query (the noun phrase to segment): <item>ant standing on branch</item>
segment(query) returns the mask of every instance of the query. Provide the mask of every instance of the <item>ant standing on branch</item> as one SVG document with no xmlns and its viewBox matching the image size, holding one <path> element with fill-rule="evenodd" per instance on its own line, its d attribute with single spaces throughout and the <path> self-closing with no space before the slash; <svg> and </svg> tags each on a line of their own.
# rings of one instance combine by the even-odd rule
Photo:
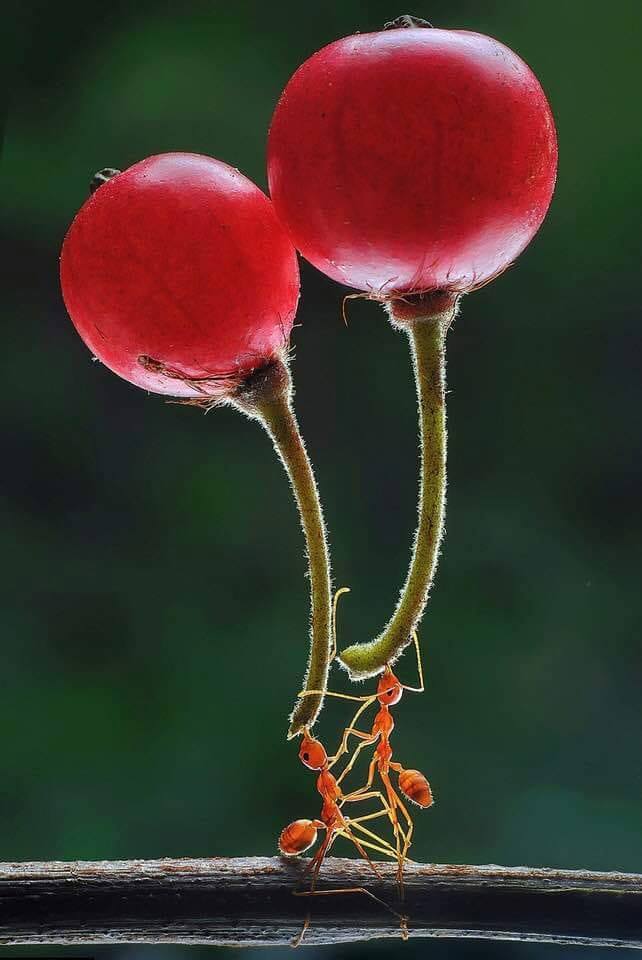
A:
<svg viewBox="0 0 642 960">
<path fill-rule="evenodd" d="M 366 847 L 395 859 L 396 853 L 391 845 L 364 826 L 364 822 L 388 815 L 388 811 L 381 793 L 376 790 L 359 790 L 357 795 L 344 794 L 330 769 L 330 763 L 324 746 L 306 731 L 302 739 L 299 756 L 303 764 L 310 769 L 318 771 L 317 788 L 323 800 L 320 820 L 295 820 L 283 830 L 279 839 L 279 849 L 285 856 L 297 856 L 309 849 L 316 841 L 318 830 L 325 829 L 326 835 L 314 857 L 310 860 L 301 879 L 311 874 L 310 889 L 306 891 L 296 890 L 295 896 L 319 896 L 343 893 L 363 893 L 379 903 L 400 919 L 403 938 L 407 936 L 406 918 L 400 915 L 365 887 L 353 887 L 319 891 L 315 889 L 323 860 L 338 837 L 342 836 L 350 840 L 381 882 L 384 878 L 369 855 Z M 364 801 L 373 798 L 380 799 L 384 809 L 355 818 L 345 817 L 341 808 L 343 804 L 355 801 Z M 300 944 L 311 920 L 308 912 L 302 930 L 293 945 Z"/>
<path fill-rule="evenodd" d="M 321 846 L 304 871 L 303 877 L 312 874 L 310 889 L 297 895 L 329 895 L 342 892 L 357 892 L 364 893 L 391 909 L 363 887 L 317 892 L 316 887 L 322 862 L 338 836 L 343 836 L 351 841 L 379 879 L 384 879 L 365 848 L 381 853 L 396 860 L 400 896 L 403 900 L 403 870 L 412 840 L 413 826 L 412 818 L 390 780 L 390 769 L 399 774 L 399 788 L 406 798 L 425 808 L 433 804 L 432 792 L 427 780 L 419 771 L 404 769 L 400 763 L 393 762 L 390 735 L 394 727 L 394 720 L 389 708 L 399 702 L 404 690 L 423 692 L 424 685 L 418 638 L 414 636 L 420 682 L 420 687 L 403 686 L 388 665 L 380 678 L 376 694 L 364 697 L 324 691 L 327 695 L 362 702 L 344 733 L 336 754 L 329 759 L 324 746 L 305 729 L 298 756 L 306 767 L 319 772 L 316 786 L 324 801 L 319 820 L 296 820 L 284 829 L 279 840 L 279 848 L 284 855 L 292 856 L 302 854 L 315 843 L 319 828 L 327 831 Z M 360 789 L 345 794 L 339 784 L 351 770 L 363 749 L 377 742 L 366 782 Z M 342 811 L 343 804 L 370 800 L 379 799 L 382 809 L 356 818 L 345 817 Z M 395 847 L 365 826 L 364 822 L 387 816 L 392 825 Z M 380 706 L 369 732 L 361 731 L 355 726 L 362 713 L 377 700 Z M 360 741 L 338 779 L 330 769 L 347 753 L 350 734 Z M 344 588 L 335 595 L 333 610 L 333 642 L 332 660 L 336 655 L 336 611 L 339 597 L 349 589 Z M 379 773 L 386 796 L 373 787 L 375 772 Z M 300 943 L 310 921 L 309 913 L 297 942 Z M 402 936 L 407 936 L 406 918 L 401 917 Z M 314 695 L 317 691 L 305 691 L 302 695 Z M 404 819 L 404 827 L 399 821 L 399 812 Z"/>
<path fill-rule="evenodd" d="M 426 809 L 434 804 L 430 783 L 420 771 L 413 769 L 406 769 L 399 763 L 392 760 L 393 752 L 389 737 L 394 727 L 394 719 L 389 708 L 399 703 L 405 690 L 413 692 L 424 692 L 424 682 L 418 638 L 415 632 L 413 639 L 415 645 L 420 683 L 419 687 L 412 687 L 401 683 L 388 664 L 379 680 L 376 695 L 360 698 L 363 703 L 346 729 L 337 756 L 347 751 L 347 745 L 350 735 L 360 740 L 349 761 L 337 781 L 339 785 L 353 767 L 362 750 L 367 746 L 377 743 L 364 786 L 349 795 L 356 800 L 368 795 L 377 771 L 386 792 L 388 813 L 394 831 L 398 868 L 397 878 L 401 895 L 403 899 L 403 869 L 412 840 L 414 825 L 407 808 L 394 788 L 390 778 L 390 770 L 397 772 L 399 790 L 409 800 Z M 359 730 L 354 726 L 362 712 L 376 700 L 380 706 L 369 732 Z M 399 812 L 407 825 L 404 831 L 399 821 Z"/>
<path fill-rule="evenodd" d="M 405 768 L 399 763 L 392 760 L 393 753 L 390 738 L 395 723 L 390 708 L 401 701 L 404 690 L 422 693 L 425 689 L 418 635 L 414 632 L 413 639 L 416 652 L 419 686 L 414 687 L 401 683 L 388 664 L 380 677 L 376 694 L 360 697 L 327 691 L 325 695 L 362 702 L 345 731 L 340 745 L 330 764 L 332 767 L 348 750 L 348 743 L 351 735 L 361 741 L 357 746 L 343 771 L 335 781 L 338 787 L 352 769 L 362 751 L 368 746 L 377 743 L 369 768 L 367 780 L 362 787 L 348 794 L 351 801 L 362 800 L 373 796 L 372 788 L 375 772 L 379 774 L 386 794 L 386 798 L 376 791 L 391 822 L 395 839 L 395 856 L 398 866 L 397 878 L 401 897 L 403 899 L 403 870 L 411 843 L 414 826 L 410 813 L 391 782 L 390 770 L 397 772 L 399 789 L 406 798 L 424 809 L 430 807 L 434 803 L 430 783 L 419 770 Z M 375 701 L 380 706 L 369 732 L 357 729 L 356 724 L 360 717 Z M 338 598 L 349 589 L 343 588 L 335 595 L 334 612 L 335 625 L 333 632 L 336 637 L 336 609 Z M 399 813 L 404 818 L 405 828 L 399 821 Z"/>
<path fill-rule="evenodd" d="M 344 794 L 337 780 L 330 769 L 346 751 L 346 734 L 336 755 L 329 759 L 323 744 L 305 728 L 299 751 L 299 759 L 307 768 L 318 772 L 317 787 L 323 801 L 320 820 L 301 819 L 292 822 L 283 830 L 279 839 L 279 851 L 286 856 L 297 856 L 309 849 L 317 840 L 318 830 L 325 829 L 326 835 L 318 850 L 304 871 L 302 879 L 311 874 L 310 890 L 294 892 L 301 896 L 330 895 L 337 893 L 362 893 L 371 897 L 400 918 L 403 938 L 407 936 L 406 919 L 398 914 L 366 888 L 360 887 L 346 888 L 317 892 L 316 887 L 322 862 L 337 838 L 341 836 L 351 841 L 379 880 L 384 879 L 369 855 L 366 848 L 398 860 L 398 852 L 388 842 L 366 827 L 363 823 L 382 817 L 391 817 L 391 811 L 381 792 L 363 787 L 354 793 Z M 346 803 L 369 800 L 378 799 L 381 803 L 381 809 L 355 818 L 344 817 L 341 807 Z M 332 626 L 333 648 L 331 660 L 336 656 L 336 615 L 338 598 L 347 591 L 347 587 L 336 592 L 333 607 Z M 309 913 L 295 945 L 300 943 L 310 922 Z"/>
</svg>

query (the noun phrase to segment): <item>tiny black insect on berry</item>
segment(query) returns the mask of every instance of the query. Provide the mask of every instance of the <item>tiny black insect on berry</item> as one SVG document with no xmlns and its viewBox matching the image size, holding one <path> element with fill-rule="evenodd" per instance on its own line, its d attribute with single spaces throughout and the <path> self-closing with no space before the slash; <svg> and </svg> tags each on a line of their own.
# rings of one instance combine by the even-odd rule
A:
<svg viewBox="0 0 642 960">
<path fill-rule="evenodd" d="M 90 193 L 93 194 L 98 188 L 121 172 L 119 169 L 107 167 L 102 169 L 95 174 L 94 175 L 90 183 Z"/>
</svg>

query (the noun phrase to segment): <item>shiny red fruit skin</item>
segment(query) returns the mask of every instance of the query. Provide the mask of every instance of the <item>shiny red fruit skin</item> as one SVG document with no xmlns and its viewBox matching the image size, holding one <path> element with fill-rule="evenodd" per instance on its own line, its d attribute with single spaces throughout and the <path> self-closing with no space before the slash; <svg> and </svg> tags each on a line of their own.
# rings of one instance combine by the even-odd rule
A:
<svg viewBox="0 0 642 960">
<path fill-rule="evenodd" d="M 229 385 L 226 378 L 238 380 L 282 351 L 290 335 L 299 296 L 299 277 L 296 253 L 268 198 L 240 172 L 215 159 L 193 154 L 172 153 L 146 158 L 104 184 L 87 200 L 70 227 L 61 252 L 61 281 L 64 301 L 75 326 L 90 350 L 115 373 L 144 389 L 173 396 L 196 397 L 221 395 Z"/>
<path fill-rule="evenodd" d="M 554 120 L 542 88 L 531 70 L 516 54 L 492 38 L 470 32 L 412 27 L 347 37 L 320 50 L 302 65 L 289 82 L 275 110 L 268 141 L 268 173 L 271 196 L 299 251 L 320 270 L 341 283 L 380 296 L 441 290 L 468 292 L 504 270 L 528 244 L 541 224 L 550 203 L 556 178 L 557 148 Z"/>
</svg>

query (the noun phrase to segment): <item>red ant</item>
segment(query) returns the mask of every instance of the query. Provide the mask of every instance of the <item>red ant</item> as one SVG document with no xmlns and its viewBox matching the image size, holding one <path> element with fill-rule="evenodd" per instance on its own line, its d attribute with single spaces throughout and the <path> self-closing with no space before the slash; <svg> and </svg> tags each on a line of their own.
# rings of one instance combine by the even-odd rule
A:
<svg viewBox="0 0 642 960">
<path fill-rule="evenodd" d="M 367 746 L 379 741 L 369 767 L 367 780 L 363 787 L 348 794 L 350 800 L 358 800 L 373 796 L 372 787 L 376 770 L 378 772 L 386 793 L 387 801 L 380 795 L 384 809 L 378 815 L 388 814 L 395 836 L 395 855 L 398 865 L 397 878 L 401 897 L 403 898 L 403 871 L 412 839 L 414 824 L 406 806 L 393 786 L 390 777 L 390 769 L 399 774 L 398 782 L 401 793 L 409 800 L 424 808 L 430 807 L 433 803 L 432 791 L 426 777 L 416 769 L 407 770 L 399 763 L 393 762 L 390 735 L 394 727 L 394 720 L 389 708 L 400 701 L 404 690 L 412 692 L 424 692 L 424 681 L 418 637 L 414 632 L 413 637 L 417 659 L 417 664 L 420 686 L 414 687 L 402 684 L 388 665 L 379 679 L 376 693 L 365 698 L 325 691 L 327 695 L 358 701 L 362 703 L 345 731 L 339 749 L 328 766 L 333 766 L 343 754 L 348 753 L 348 741 L 351 734 L 361 740 L 347 765 L 335 782 L 337 787 L 353 767 L 361 751 Z M 357 729 L 355 725 L 361 714 L 375 701 L 379 702 L 380 708 L 375 717 L 371 730 L 367 732 Z M 336 620 L 336 607 L 339 596 L 348 590 L 344 588 L 335 595 L 334 614 Z M 407 824 L 404 830 L 399 821 L 399 812 Z"/>
<path fill-rule="evenodd" d="M 366 847 L 394 858 L 398 855 L 393 847 L 363 825 L 364 821 L 371 820 L 390 813 L 379 791 L 362 788 L 357 795 L 344 794 L 337 780 L 330 771 L 330 764 L 324 745 L 305 730 L 298 756 L 308 769 L 319 771 L 316 787 L 324 800 L 319 820 L 297 820 L 288 825 L 282 832 L 279 839 L 279 848 L 282 854 L 289 856 L 299 855 L 308 849 L 316 842 L 318 829 L 326 829 L 326 835 L 318 850 L 304 871 L 303 878 L 311 871 L 312 877 L 309 891 L 294 891 L 297 896 L 332 895 L 339 893 L 364 893 L 385 907 L 401 920 L 402 937 L 407 938 L 406 920 L 398 914 L 370 891 L 363 887 L 343 888 L 317 892 L 316 887 L 322 862 L 338 836 L 343 836 L 350 840 L 368 863 L 379 880 L 385 879 L 367 852 Z M 365 800 L 374 797 L 380 798 L 385 809 L 356 818 L 348 818 L 343 815 L 340 805 L 353 800 Z M 294 942 L 295 947 L 300 944 L 310 922 L 310 913 L 305 919 L 302 931 Z M 356 836 L 355 830 L 368 837 Z"/>
<path fill-rule="evenodd" d="M 418 641 L 415 635 L 420 686 L 416 688 L 401 683 L 388 664 L 379 680 L 376 694 L 363 699 L 363 703 L 345 732 L 337 757 L 346 751 L 350 734 L 361 740 L 345 768 L 337 780 L 338 785 L 353 767 L 362 749 L 378 741 L 373 757 L 370 763 L 366 782 L 362 788 L 349 794 L 355 800 L 370 793 L 377 770 L 385 789 L 388 813 L 392 824 L 395 837 L 398 866 L 397 878 L 401 897 L 403 897 L 403 869 L 412 840 L 414 824 L 406 806 L 393 786 L 390 777 L 390 769 L 398 773 L 398 786 L 404 797 L 425 809 L 433 805 L 433 797 L 429 782 L 419 770 L 406 769 L 399 763 L 392 760 L 393 751 L 390 742 L 390 735 L 394 727 L 394 719 L 389 708 L 400 701 L 404 690 L 423 693 L 424 685 Z M 381 707 L 375 716 L 371 730 L 367 732 L 356 729 L 354 725 L 361 713 L 377 699 Z M 406 830 L 402 829 L 399 820 L 399 812 L 406 820 Z"/>
<path fill-rule="evenodd" d="M 312 872 L 309 891 L 295 891 L 296 895 L 307 896 L 354 892 L 366 894 L 400 918 L 403 938 L 407 937 L 406 919 L 398 914 L 370 891 L 362 887 L 335 889 L 328 891 L 317 891 L 316 887 L 322 862 L 337 838 L 342 836 L 350 840 L 378 878 L 383 881 L 381 873 L 367 852 L 366 848 L 396 859 L 397 853 L 391 844 L 364 826 L 363 822 L 391 815 L 381 791 L 360 789 L 354 799 L 359 801 L 376 798 L 382 802 L 382 809 L 356 818 L 347 818 L 343 814 L 340 806 L 353 800 L 352 794 L 344 794 L 330 768 L 346 750 L 344 737 L 341 750 L 337 755 L 329 759 L 323 744 L 305 729 L 299 751 L 299 758 L 306 767 L 319 772 L 317 788 L 323 800 L 320 819 L 302 819 L 294 821 L 284 828 L 279 839 L 279 851 L 286 856 L 297 856 L 309 849 L 316 842 L 319 829 L 326 829 L 326 835 L 318 850 L 306 868 L 301 879 Z M 336 654 L 336 616 L 338 599 L 348 588 L 344 588 L 335 594 L 333 609 L 333 649 L 330 658 L 331 662 Z M 301 932 L 294 942 L 295 947 L 300 944 L 311 920 L 308 913 Z"/>
</svg>

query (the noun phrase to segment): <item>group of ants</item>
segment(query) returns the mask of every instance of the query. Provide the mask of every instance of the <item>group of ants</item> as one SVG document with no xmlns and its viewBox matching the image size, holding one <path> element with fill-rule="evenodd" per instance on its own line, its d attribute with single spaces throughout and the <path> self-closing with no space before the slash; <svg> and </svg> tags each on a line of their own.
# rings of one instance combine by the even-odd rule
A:
<svg viewBox="0 0 642 960">
<path fill-rule="evenodd" d="M 359 707 L 346 728 L 336 753 L 329 757 L 324 745 L 306 729 L 301 740 L 299 758 L 308 769 L 318 771 L 317 788 L 323 802 L 319 819 L 297 819 L 284 828 L 279 839 L 279 850 L 284 856 L 292 857 L 302 854 L 315 844 L 320 830 L 326 831 L 323 840 L 301 876 L 300 887 L 294 892 L 299 896 L 314 896 L 353 893 L 365 894 L 382 905 L 399 919 L 402 938 L 408 938 L 407 919 L 364 887 L 352 887 L 323 891 L 316 889 L 323 860 L 337 839 L 342 836 L 351 842 L 379 880 L 384 879 L 368 850 L 390 857 L 397 865 L 396 877 L 400 901 L 404 899 L 404 870 L 412 840 L 414 824 L 403 798 L 425 809 L 434 804 L 431 786 L 425 776 L 417 770 L 404 768 L 401 763 L 394 761 L 390 737 L 394 727 L 394 719 L 390 709 L 400 702 L 404 691 L 423 693 L 424 681 L 418 637 L 414 632 L 412 639 L 416 650 L 419 686 L 413 687 L 401 683 L 388 664 L 380 676 L 376 693 L 361 697 L 326 691 L 302 691 L 302 695 L 322 694 L 359 702 Z M 365 785 L 345 793 L 342 784 L 364 749 L 375 744 Z M 344 812 L 345 805 L 375 800 L 380 806 L 373 812 L 352 818 Z M 386 818 L 392 828 L 394 845 L 370 829 L 371 821 Z M 360 730 L 356 723 L 375 701 L 379 707 L 369 731 Z M 336 619 L 338 598 L 349 589 L 344 587 L 335 594 L 333 613 L 333 646 L 331 661 L 336 657 Z M 292 944 L 299 946 L 311 921 L 308 913 L 301 931 Z M 348 760 L 338 776 L 331 772 L 338 762 L 348 755 Z M 349 746 L 351 736 L 358 742 L 351 753 Z M 391 778 L 391 771 L 398 775 L 396 790 Z M 309 877 L 309 889 L 301 889 Z"/>
</svg>

